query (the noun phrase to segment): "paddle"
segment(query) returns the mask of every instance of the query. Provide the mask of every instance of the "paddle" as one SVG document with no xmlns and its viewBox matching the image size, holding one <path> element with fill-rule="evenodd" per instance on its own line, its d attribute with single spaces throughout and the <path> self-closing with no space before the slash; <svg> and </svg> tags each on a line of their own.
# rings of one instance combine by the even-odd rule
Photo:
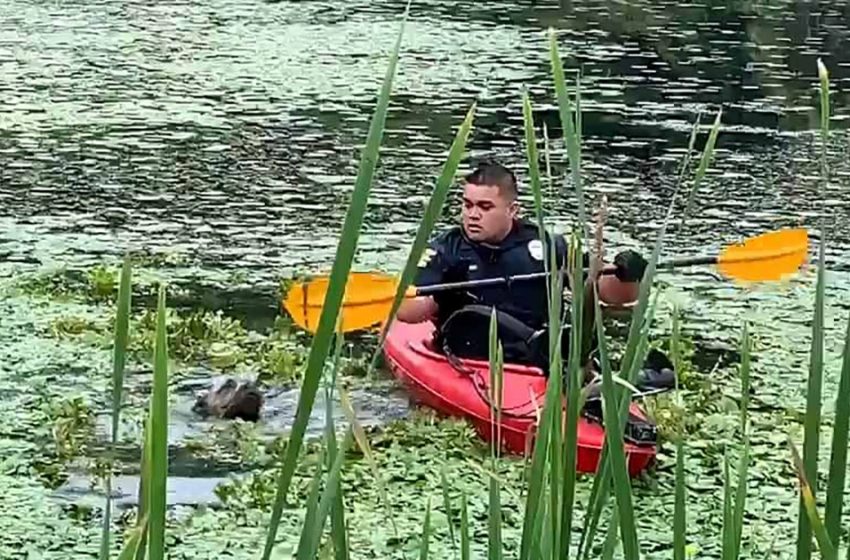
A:
<svg viewBox="0 0 850 560">
<path fill-rule="evenodd" d="M 775 281 L 798 270 L 806 260 L 808 249 L 808 232 L 804 229 L 785 229 L 766 233 L 726 247 L 717 255 L 675 259 L 657 264 L 658 269 L 672 269 L 704 265 L 716 265 L 723 275 L 743 282 Z M 398 287 L 397 277 L 375 272 L 362 272 L 349 275 L 340 316 L 342 331 L 347 332 L 371 327 L 386 321 Z M 312 333 L 317 326 L 330 279 L 324 276 L 292 286 L 283 304 L 296 324 Z M 508 284 L 546 277 L 547 271 L 507 277 L 499 277 L 418 287 L 412 286 L 406 291 L 405 297 L 412 298 L 449 290 L 468 289 Z M 613 274 L 615 269 L 605 269 L 601 274 Z"/>
</svg>

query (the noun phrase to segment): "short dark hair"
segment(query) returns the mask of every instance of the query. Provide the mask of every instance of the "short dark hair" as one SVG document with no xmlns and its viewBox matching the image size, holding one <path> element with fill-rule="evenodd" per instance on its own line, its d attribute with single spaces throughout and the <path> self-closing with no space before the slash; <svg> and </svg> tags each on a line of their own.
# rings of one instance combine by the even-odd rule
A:
<svg viewBox="0 0 850 560">
<path fill-rule="evenodd" d="M 484 162 L 479 164 L 476 169 L 465 177 L 465 182 L 473 184 L 480 185 L 497 186 L 503 194 L 507 196 L 512 200 L 516 199 L 518 195 L 518 186 L 515 174 L 507 168 L 495 162 Z"/>
</svg>

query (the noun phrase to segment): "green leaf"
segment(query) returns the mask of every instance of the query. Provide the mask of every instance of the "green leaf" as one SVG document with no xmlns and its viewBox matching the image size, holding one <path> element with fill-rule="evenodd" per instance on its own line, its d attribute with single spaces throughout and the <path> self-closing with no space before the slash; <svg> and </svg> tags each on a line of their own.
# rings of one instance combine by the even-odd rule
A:
<svg viewBox="0 0 850 560">
<path fill-rule="evenodd" d="M 119 552 L 118 560 L 131 560 L 135 558 L 143 535 L 147 528 L 147 519 L 140 519 L 140 524 L 132 529 L 130 535 L 120 553 Z"/>
<path fill-rule="evenodd" d="M 301 560 L 308 557 L 316 529 L 318 514 L 321 482 L 324 469 L 324 461 L 319 461 L 316 465 L 314 473 L 309 486 L 309 490 L 306 502 L 305 515 L 299 540 L 296 559 Z M 327 449 L 321 449 L 324 455 Z"/>
<path fill-rule="evenodd" d="M 137 527 L 141 527 L 143 520 L 145 524 L 145 529 L 142 533 L 136 556 L 136 560 L 145 560 L 147 549 L 147 536 L 149 529 L 150 483 L 152 470 L 151 465 L 151 453 L 152 445 L 150 423 L 150 414 L 144 420 L 144 436 L 143 447 L 141 457 L 141 477 L 138 492 L 138 496 L 139 506 L 137 516 Z"/>
<path fill-rule="evenodd" d="M 326 430 L 326 444 L 328 451 L 327 468 L 331 469 L 336 459 L 338 451 L 333 409 L 334 391 L 339 370 L 344 338 L 343 332 L 339 331 L 336 338 L 333 366 L 331 370 L 331 378 L 326 387 L 326 394 L 325 398 L 326 408 L 325 426 Z M 335 560 L 347 560 L 349 556 L 349 550 L 346 526 L 344 504 L 341 483 L 337 489 L 331 515 L 331 535 L 333 543 Z"/>
<path fill-rule="evenodd" d="M 583 374 L 582 363 L 585 339 L 591 340 L 585 336 L 585 281 L 583 272 L 582 245 L 581 241 L 575 233 L 571 239 L 571 254 L 574 260 L 570 263 L 571 273 L 571 287 L 573 306 L 571 314 L 571 337 L 568 369 L 566 377 L 566 422 L 563 439 L 563 447 L 560 453 L 564 459 L 562 465 L 558 465 L 554 472 L 563 474 L 560 501 L 561 506 L 559 539 L 557 543 L 558 557 L 563 558 L 569 557 L 575 500 L 578 434 L 578 421 L 583 405 L 580 401 Z M 559 346 L 554 355 L 562 354 Z"/>
<path fill-rule="evenodd" d="M 750 397 L 750 380 L 752 344 L 747 323 L 745 321 L 743 331 L 741 347 L 741 354 L 742 358 L 740 372 L 742 385 L 741 408 L 741 428 L 742 434 L 746 434 L 748 430 L 748 412 Z"/>
<path fill-rule="evenodd" d="M 584 239 L 589 239 L 587 214 L 585 208 L 583 188 L 581 179 L 580 148 L 580 140 L 576 124 L 575 118 L 580 120 L 580 116 L 574 117 L 572 105 L 566 86 L 566 81 L 554 30 L 549 28 L 550 56 L 556 95 L 558 103 L 560 120 L 562 124 L 573 183 L 576 190 L 578 214 Z"/>
<path fill-rule="evenodd" d="M 489 560 L 501 560 L 502 558 L 501 508 L 501 504 L 499 482 L 495 476 L 490 476 L 489 485 L 488 530 L 489 544 L 488 548 L 489 552 L 488 556 Z"/>
<path fill-rule="evenodd" d="M 737 473 L 737 487 L 735 495 L 734 509 L 733 514 L 733 550 L 730 558 L 735 559 L 739 558 L 744 520 L 743 519 L 746 502 L 746 490 L 750 448 L 749 435 L 745 435 L 743 448 L 739 462 Z"/>
<path fill-rule="evenodd" d="M 544 254 L 548 254 L 545 245 L 546 241 L 542 192 L 539 164 L 539 157 L 537 149 L 537 140 L 535 132 L 533 113 L 530 99 L 526 89 L 523 93 L 523 111 L 526 151 L 527 159 L 529 170 L 529 179 L 533 196 L 535 209 L 538 225 L 538 231 L 541 242 L 544 243 Z M 544 260 L 544 265 L 548 262 Z"/>
<path fill-rule="evenodd" d="M 841 521 L 845 483 L 847 467 L 848 433 L 848 425 L 850 425 L 850 321 L 848 321 L 843 354 L 843 365 L 836 400 L 831 455 L 827 491 L 825 518 L 825 525 L 831 540 L 837 545 L 840 539 L 841 529 Z"/>
<path fill-rule="evenodd" d="M 442 492 L 444 504 L 444 509 L 446 513 L 448 526 L 452 547 L 456 550 L 457 544 L 454 529 L 454 525 L 452 521 L 451 506 L 451 502 L 449 492 L 449 485 L 446 474 L 445 463 L 441 468 L 440 472 Z"/>
<path fill-rule="evenodd" d="M 683 443 L 684 439 L 683 434 L 679 434 L 677 438 L 676 447 L 675 491 L 673 529 L 673 560 L 685 560 L 685 552 L 687 532 L 686 503 L 686 491 L 684 469 L 684 447 Z"/>
<path fill-rule="evenodd" d="M 601 554 L 602 560 L 613 560 L 618 542 L 617 535 L 619 527 L 618 509 L 614 509 L 612 513 L 609 525 Z"/>
<path fill-rule="evenodd" d="M 461 522 L 460 526 L 461 534 L 461 560 L 471 560 L 471 553 L 469 529 L 468 506 L 468 501 L 465 493 L 462 491 L 461 498 Z"/>
<path fill-rule="evenodd" d="M 429 497 L 426 507 L 426 512 L 421 535 L 420 555 L 419 556 L 420 560 L 428 560 L 429 556 L 429 544 L 431 528 L 430 523 L 431 503 Z"/>
<path fill-rule="evenodd" d="M 633 509 L 631 489 L 623 441 L 623 426 L 613 380 L 608 354 L 601 311 L 598 302 L 598 294 L 594 286 L 596 324 L 602 373 L 603 415 L 606 439 L 608 445 L 614 492 L 617 502 L 623 550 L 626 560 L 636 560 L 640 557 Z"/>
<path fill-rule="evenodd" d="M 798 478 L 801 494 L 801 498 L 804 508 L 804 514 L 807 518 L 816 538 L 821 555 L 823 560 L 837 560 L 837 550 L 828 535 L 825 527 L 821 521 L 817 511 L 815 497 L 805 471 L 805 467 L 793 442 L 789 436 L 788 441 L 791 451 L 793 461 Z"/>
<path fill-rule="evenodd" d="M 489 331 L 489 351 L 490 383 L 491 393 L 489 397 L 491 406 L 491 456 L 493 471 L 497 474 L 498 465 L 497 461 L 501 444 L 500 421 L 500 414 L 502 403 L 503 350 L 498 338 L 496 307 L 492 307 Z M 502 556 L 501 517 L 501 505 L 499 483 L 497 475 L 489 475 L 489 505 L 488 512 L 489 560 L 501 560 Z"/>
<path fill-rule="evenodd" d="M 543 125 L 544 153 L 544 159 L 546 167 L 548 187 L 548 191 L 553 198 L 554 196 L 554 179 L 552 173 L 551 166 L 550 145 L 550 141 L 548 133 L 548 128 L 544 120 Z"/>
<path fill-rule="evenodd" d="M 152 396 L 150 411 L 151 443 L 150 459 L 151 463 L 149 523 L 149 560 L 163 560 L 165 552 L 165 524 L 168 463 L 168 357 L 165 301 L 166 297 L 165 287 L 161 285 L 159 290 L 154 355 L 154 374 Z"/>
<path fill-rule="evenodd" d="M 722 107 L 718 111 L 703 152 L 686 205 L 681 218 L 681 224 L 680 229 L 684 226 L 685 222 L 691 211 L 697 192 L 707 170 L 714 153 L 714 149 L 719 132 L 722 114 Z"/>
<path fill-rule="evenodd" d="M 734 528 L 733 530 L 734 517 L 732 511 L 732 485 L 730 477 L 729 462 L 729 453 L 727 448 L 724 455 L 723 469 L 724 477 L 723 508 L 722 541 L 722 556 L 723 560 L 731 560 L 734 549 Z"/>
<path fill-rule="evenodd" d="M 806 479 L 811 481 L 810 491 L 813 495 L 817 495 L 817 479 L 818 475 L 817 462 L 818 457 L 821 417 L 821 405 L 823 381 L 824 323 L 824 291 L 825 287 L 824 272 L 824 252 L 825 240 L 821 239 L 819 251 L 816 293 L 812 337 L 805 420 L 803 458 Z M 809 518 L 805 512 L 806 506 L 801 496 L 798 524 L 797 560 L 809 560 L 811 556 L 811 528 Z"/>
<path fill-rule="evenodd" d="M 390 505 L 388 494 L 376 460 L 373 453 L 364 429 L 357 417 L 347 393 L 344 389 L 340 388 L 340 400 L 342 409 L 353 431 L 354 436 L 357 443 L 363 453 L 375 479 L 381 500 L 384 505 L 385 513 L 395 535 L 398 535 L 397 529 Z"/>
<path fill-rule="evenodd" d="M 112 480 L 111 473 L 118 433 L 122 401 L 124 377 L 129 328 L 129 318 L 131 303 L 131 260 L 125 256 L 121 274 L 117 299 L 117 306 L 113 340 L 112 404 L 112 423 L 109 456 L 110 468 L 105 481 L 106 502 L 103 521 L 100 553 L 99 560 L 107 560 L 109 556 L 111 528 L 112 492 Z"/>
<path fill-rule="evenodd" d="M 332 467 L 329 472 L 327 481 L 323 490 L 314 522 L 311 528 L 306 523 L 304 529 L 308 531 L 309 539 L 309 545 L 304 556 L 299 555 L 298 560 L 313 560 L 318 552 L 325 524 L 339 492 L 341 473 L 346 453 L 352 439 L 352 432 L 349 428 L 337 454 Z"/>
<path fill-rule="evenodd" d="M 659 232 L 640 287 L 638 301 L 632 312 L 632 317 L 623 358 L 621 363 L 620 376 L 633 384 L 645 354 L 640 347 L 646 344 L 646 335 L 648 331 L 645 327 L 652 315 L 647 312 L 649 295 L 668 226 L 672 218 L 682 186 L 682 181 L 678 181 Z M 609 494 L 611 481 L 609 471 L 609 451 L 607 440 L 602 450 L 596 477 L 593 484 L 587 509 L 590 513 L 585 516 L 579 548 L 579 558 L 588 559 L 600 517 Z M 625 419 L 628 411 L 627 395 L 621 395 L 620 406 L 621 418 Z M 703 161 L 708 162 L 715 146 L 713 142 L 708 142 L 703 153 Z"/>
<path fill-rule="evenodd" d="M 356 248 L 371 189 L 384 130 L 392 86 L 410 5 L 408 1 L 401 27 L 392 53 L 368 135 L 350 204 L 345 219 L 330 277 L 329 284 L 318 326 L 311 346 L 302 383 L 298 406 L 279 476 L 262 559 L 269 560 L 275 543 L 287 493 L 296 468 L 304 437 L 331 342 Z"/>
</svg>

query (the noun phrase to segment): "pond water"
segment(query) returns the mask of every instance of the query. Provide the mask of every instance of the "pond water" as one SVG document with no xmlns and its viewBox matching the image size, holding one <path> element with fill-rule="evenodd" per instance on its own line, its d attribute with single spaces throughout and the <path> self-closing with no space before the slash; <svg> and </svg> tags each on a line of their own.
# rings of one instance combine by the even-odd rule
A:
<svg viewBox="0 0 850 560">
<path fill-rule="evenodd" d="M 51 336 L 50 325 L 66 315 L 102 320 L 111 308 L 100 304 L 35 299 L 14 290 L 22 279 L 113 264 L 129 249 L 157 256 L 145 272 L 171 282 L 174 305 L 221 310 L 262 332 L 279 313 L 277 291 L 281 279 L 329 268 L 376 96 L 398 28 L 404 2 L 250 2 L 182 0 L 155 5 L 115 0 L 61 3 L 11 0 L 0 6 L 0 272 L 5 292 L 0 313 L 0 410 L 9 419 L 0 430 L 0 443 L 8 452 L 1 475 L 15 490 L 0 500 L 0 552 L 42 550 L 53 540 L 71 543 L 82 559 L 96 552 L 97 520 L 75 520 L 65 507 L 59 517 L 41 505 L 32 514 L 37 533 L 13 528 L 17 504 L 39 502 L 54 489 L 32 479 L 29 466 L 41 441 L 45 402 L 80 394 L 99 417 L 108 413 L 109 353 L 103 346 Z M 591 205 L 604 193 L 609 199 L 608 254 L 629 246 L 649 251 L 674 188 L 692 124 L 701 115 L 704 137 L 719 107 L 724 111 L 716 158 L 697 197 L 691 217 L 670 236 L 665 256 L 703 254 L 750 235 L 781 227 L 804 226 L 819 232 L 821 218 L 828 218 L 827 365 L 824 407 L 830 419 L 850 294 L 850 133 L 850 3 L 780 1 L 480 2 L 414 1 L 406 31 L 381 159 L 355 267 L 399 270 L 456 129 L 473 100 L 479 103 L 466 171 L 478 158 L 494 157 L 513 166 L 526 185 L 521 104 L 523 89 L 530 91 L 541 138 L 544 122 L 552 141 L 554 184 L 547 201 L 550 224 L 563 231 L 575 222 L 575 197 L 568 183 L 550 74 L 546 29 L 556 29 L 569 76 L 581 69 L 585 184 Z M 773 482 L 752 487 L 753 515 L 767 535 L 751 544 L 790 542 L 795 522 L 772 518 L 759 504 L 779 503 L 793 511 L 794 489 L 783 444 L 767 443 L 777 417 L 804 408 L 813 287 L 811 271 L 780 285 L 743 288 L 697 269 L 666 275 L 659 331 L 664 333 L 669 303 L 682 304 L 686 331 L 697 340 L 696 353 L 736 344 L 744 319 L 750 319 L 759 352 L 754 368 L 756 438 L 766 445 L 757 476 Z M 408 413 L 404 396 L 385 378 L 359 381 L 355 403 L 365 419 L 381 425 Z M 820 180 L 816 59 L 820 57 L 831 72 L 833 116 L 826 186 Z M 189 411 L 171 430 L 188 477 L 199 462 L 185 438 L 214 433 L 220 424 L 196 423 Z M 200 545 L 201 535 L 236 522 L 215 516 L 185 533 L 175 553 L 194 558 L 228 549 L 224 543 Z M 190 363 L 178 371 L 178 412 L 210 373 Z M 141 415 L 150 377 L 141 363 L 128 380 L 131 418 Z M 260 439 L 285 430 L 297 397 L 285 392 L 277 404 L 280 414 L 257 429 Z M 213 481 L 251 466 L 211 460 L 194 470 Z M 696 464 L 694 492 L 711 495 L 719 489 L 719 474 L 703 477 Z M 186 484 L 186 504 L 199 502 L 212 486 Z M 739 381 L 728 371 L 717 379 L 721 391 L 734 396 Z M 75 477 L 57 502 L 72 501 L 86 483 Z M 245 534 L 255 536 L 266 513 L 255 510 Z M 389 556 L 391 548 L 371 542 L 363 547 Z M 669 489 L 669 470 L 659 469 L 659 486 Z M 445 225 L 456 219 L 456 204 L 445 211 Z M 320 429 L 323 409 L 318 403 L 314 426 Z M 127 454 L 128 477 L 136 455 Z M 133 479 L 121 479 L 132 495 Z"/>
</svg>

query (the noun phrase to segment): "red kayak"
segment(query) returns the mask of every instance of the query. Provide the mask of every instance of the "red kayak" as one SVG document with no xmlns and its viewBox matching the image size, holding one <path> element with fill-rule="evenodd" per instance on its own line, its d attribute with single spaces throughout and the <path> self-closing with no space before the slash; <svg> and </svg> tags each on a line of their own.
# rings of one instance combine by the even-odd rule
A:
<svg viewBox="0 0 850 560">
<path fill-rule="evenodd" d="M 384 354 L 392 372 L 408 389 L 417 401 L 447 415 L 469 419 L 480 436 L 487 441 L 491 440 L 491 407 L 485 398 L 489 384 L 489 365 L 486 361 L 461 360 L 459 368 L 430 347 L 434 328 L 431 322 L 411 324 L 394 321 L 385 343 Z M 532 449 L 533 433 L 537 423 L 538 410 L 542 411 L 545 398 L 546 380 L 540 369 L 518 365 L 506 364 L 504 368 L 504 389 L 501 433 L 503 450 L 521 455 Z M 577 467 L 579 472 L 595 473 L 605 437 L 604 428 L 599 423 L 580 416 L 578 427 Z M 625 443 L 629 473 L 634 476 L 644 469 L 655 457 L 657 445 Z M 631 413 L 639 418 L 646 418 L 640 408 L 632 402 Z M 486 387 L 476 386 L 476 377 Z"/>
</svg>

